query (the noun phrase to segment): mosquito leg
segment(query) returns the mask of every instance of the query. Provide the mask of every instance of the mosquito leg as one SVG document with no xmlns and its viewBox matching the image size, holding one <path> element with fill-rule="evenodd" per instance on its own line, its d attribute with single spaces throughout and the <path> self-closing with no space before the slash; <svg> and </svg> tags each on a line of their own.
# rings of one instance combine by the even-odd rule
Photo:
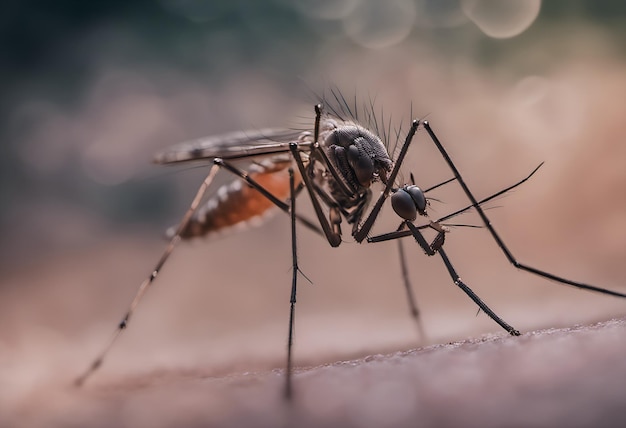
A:
<svg viewBox="0 0 626 428">
<path fill-rule="evenodd" d="M 341 243 L 341 232 L 339 228 L 339 223 L 341 219 L 340 213 L 337 208 L 330 207 L 330 223 L 323 211 L 314 186 L 301 157 L 296 143 L 291 143 L 290 148 L 311 199 L 311 201 L 323 231 L 329 243 L 333 247 L 338 247 Z"/>
<path fill-rule="evenodd" d="M 522 263 L 518 262 L 495 230 L 486 214 L 464 181 L 462 177 L 443 146 L 429 125 L 428 121 L 423 121 L 424 127 L 452 171 L 463 190 L 482 220 L 488 230 L 507 259 L 517 268 L 551 280 L 578 288 L 597 292 L 609 295 L 626 298 L 626 294 L 591 285 L 567 279 Z"/>
<path fill-rule="evenodd" d="M 419 337 L 424 341 L 426 337 L 424 328 L 420 316 L 420 312 L 417 306 L 416 301 L 409 277 L 406 257 L 402 240 L 397 240 L 400 262 L 403 281 L 407 296 L 407 300 L 409 305 L 410 313 L 416 324 L 419 333 Z"/>
<path fill-rule="evenodd" d="M 431 227 L 435 229 L 441 228 L 433 243 L 429 245 L 422 234 L 419 229 L 410 222 L 405 222 L 418 244 L 423 248 L 427 255 L 431 256 L 439 253 L 455 285 L 462 289 L 481 309 L 485 313 L 503 328 L 512 335 L 519 336 L 519 332 L 499 317 L 461 280 L 451 263 L 442 247 L 444 239 L 439 237 L 444 235 L 444 229 L 439 225 L 435 223 L 431 223 Z"/>
<path fill-rule="evenodd" d="M 519 336 L 520 332 L 507 323 L 491 310 L 459 277 L 442 247 L 438 251 L 438 252 L 455 284 L 465 292 L 479 307 L 486 314 L 510 334 L 514 336 Z"/>
<path fill-rule="evenodd" d="M 296 208 L 293 170 L 289 169 L 290 191 L 291 233 L 292 255 L 292 282 L 290 302 L 289 329 L 288 333 L 286 374 L 285 393 L 286 398 L 290 399 L 292 395 L 292 351 L 294 331 L 295 309 L 297 285 L 297 277 L 299 270 L 297 259 L 296 226 Z"/>
<path fill-rule="evenodd" d="M 81 386 L 87 379 L 92 374 L 101 366 L 105 357 L 122 332 L 126 328 L 135 309 L 144 295 L 148 288 L 156 278 L 175 247 L 181 239 L 181 233 L 184 231 L 200 203 L 203 196 L 218 172 L 220 166 L 215 164 L 211 169 L 198 190 L 190 206 L 179 224 L 175 234 L 169 242 L 164 252 L 156 265 L 150 274 L 141 284 L 126 313 L 118 325 L 111 338 L 102 351 L 95 359 L 82 375 L 80 375 L 75 381 L 76 386 Z"/>
<path fill-rule="evenodd" d="M 440 250 L 443 245 L 445 237 L 445 229 L 441 226 L 435 223 L 431 223 L 431 224 L 427 226 L 433 228 L 438 231 L 438 233 L 430 245 L 428 243 L 420 231 L 418 227 L 417 227 L 407 220 L 405 223 L 416 241 L 428 256 L 432 256 L 436 254 Z"/>
<path fill-rule="evenodd" d="M 393 169 L 385 184 L 385 188 L 379 197 L 376 203 L 359 229 L 353 235 L 357 242 L 362 242 L 370 231 L 380 211 L 392 188 L 402 163 L 419 125 L 419 120 L 414 120 L 409 131 L 396 161 Z"/>
</svg>

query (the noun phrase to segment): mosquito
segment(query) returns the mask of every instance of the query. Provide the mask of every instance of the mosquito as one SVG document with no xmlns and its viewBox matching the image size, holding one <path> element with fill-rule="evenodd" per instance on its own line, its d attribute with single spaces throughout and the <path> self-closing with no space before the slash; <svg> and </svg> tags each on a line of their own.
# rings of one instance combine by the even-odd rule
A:
<svg viewBox="0 0 626 428">
<path fill-rule="evenodd" d="M 127 311 L 102 351 L 76 380 L 76 385 L 82 385 L 102 364 L 105 357 L 129 322 L 133 313 L 147 290 L 157 277 L 175 247 L 180 241 L 210 234 L 258 220 L 270 210 L 276 208 L 288 214 L 291 220 L 292 278 L 290 298 L 284 394 L 288 398 L 292 396 L 292 353 L 298 276 L 300 272 L 297 256 L 296 224 L 300 224 L 322 235 L 333 248 L 342 244 L 342 224 L 344 219 L 355 242 L 373 243 L 397 239 L 404 282 L 412 317 L 419 323 L 419 313 L 408 278 L 406 256 L 401 243 L 403 238 L 411 236 L 427 256 L 440 256 L 454 284 L 471 298 L 481 310 L 511 335 L 519 336 L 520 332 L 502 319 L 462 281 L 444 249 L 445 238 L 449 230 L 448 220 L 472 210 L 477 213 L 486 229 L 510 263 L 516 268 L 564 285 L 624 298 L 626 294 L 564 278 L 522 263 L 515 258 L 487 217 L 483 205 L 526 182 L 543 164 L 539 165 L 525 178 L 480 201 L 475 197 L 437 136 L 427 121 L 413 120 L 395 159 L 391 158 L 388 148 L 392 137 L 391 126 L 378 126 L 372 102 L 365 118 L 375 126 L 366 127 L 360 123 L 357 106 L 350 106 L 341 93 L 333 89 L 331 100 L 321 98 L 315 108 L 315 120 L 313 130 L 264 129 L 205 138 L 176 145 L 156 155 L 154 160 L 158 164 L 178 164 L 196 161 L 213 162 L 210 169 L 178 226 L 168 231 L 169 241 L 162 255 L 151 272 L 141 284 Z M 453 177 L 425 190 L 417 186 L 412 174 L 410 183 L 394 186 L 408 150 L 420 125 L 424 129 L 452 172 Z M 428 192 L 453 182 L 460 186 L 469 202 L 465 207 L 434 220 L 427 213 L 432 198 L 426 197 Z M 400 221 L 397 230 L 370 237 L 370 232 L 388 198 Z M 221 169 L 234 175 L 235 179 L 220 188 L 202 204 L 205 194 Z M 309 220 L 296 211 L 296 199 L 304 191 L 309 195 L 316 221 Z M 374 202 L 372 185 L 380 181 L 382 190 Z M 435 230 L 435 238 L 429 243 L 422 232 L 427 229 Z M 396 146 L 400 141 L 400 129 L 396 133 Z M 455 226 L 480 227 L 460 224 Z"/>
</svg>

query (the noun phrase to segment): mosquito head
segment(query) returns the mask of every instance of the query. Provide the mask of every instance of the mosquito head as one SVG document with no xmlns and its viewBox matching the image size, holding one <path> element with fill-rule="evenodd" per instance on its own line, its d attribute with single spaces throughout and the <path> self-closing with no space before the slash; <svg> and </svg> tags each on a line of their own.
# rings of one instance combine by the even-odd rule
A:
<svg viewBox="0 0 626 428">
<path fill-rule="evenodd" d="M 415 220 L 418 214 L 423 216 L 426 215 L 426 208 L 428 204 L 427 200 L 422 190 L 415 185 L 405 185 L 397 190 L 391 197 L 391 203 L 394 210 L 401 218 L 411 221 Z"/>
<path fill-rule="evenodd" d="M 380 180 L 386 183 L 389 172 L 392 170 L 393 164 L 382 141 L 373 133 L 361 127 L 354 125 L 340 125 L 330 132 L 325 142 L 329 155 L 334 161 L 343 178 L 354 188 L 369 188 L 372 182 Z"/>
</svg>

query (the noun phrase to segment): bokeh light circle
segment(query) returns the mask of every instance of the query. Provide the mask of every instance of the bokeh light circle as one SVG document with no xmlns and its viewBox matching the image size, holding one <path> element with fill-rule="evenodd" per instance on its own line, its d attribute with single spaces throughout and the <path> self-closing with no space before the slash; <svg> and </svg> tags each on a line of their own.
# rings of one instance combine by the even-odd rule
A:
<svg viewBox="0 0 626 428">
<path fill-rule="evenodd" d="M 401 42 L 409 35 L 415 23 L 417 14 L 415 3 L 411 0 L 390 0 L 386 1 L 376 0 L 360 0 L 352 13 L 343 20 L 344 31 L 353 41 L 365 47 L 375 49 L 389 47 Z"/>
<path fill-rule="evenodd" d="M 461 5 L 462 9 L 469 19 L 472 21 L 487 35 L 494 38 L 508 38 L 516 36 L 520 34 L 530 27 L 537 17 L 541 7 L 541 0 L 462 0 Z"/>
</svg>

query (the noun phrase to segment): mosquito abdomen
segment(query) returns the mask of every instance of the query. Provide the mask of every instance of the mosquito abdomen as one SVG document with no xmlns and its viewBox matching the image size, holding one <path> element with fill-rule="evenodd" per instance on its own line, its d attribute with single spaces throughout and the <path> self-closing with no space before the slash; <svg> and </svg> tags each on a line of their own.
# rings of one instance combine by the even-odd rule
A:
<svg viewBox="0 0 626 428">
<path fill-rule="evenodd" d="M 274 212 L 275 205 L 263 195 L 240 179 L 236 179 L 221 186 L 213 196 L 209 198 L 205 204 L 198 209 L 181 235 L 183 239 L 208 235 L 216 233 L 223 233 L 233 229 L 241 229 L 251 226 L 258 226 Z M 260 163 L 253 164 L 248 173 L 249 177 L 265 188 L 280 200 L 287 200 L 290 192 L 288 168 L 291 161 L 280 158 L 276 159 L 267 159 Z M 172 236 L 176 231 L 169 229 L 167 235 Z M 296 185 L 299 184 L 300 179 L 299 174 L 296 179 Z"/>
</svg>

